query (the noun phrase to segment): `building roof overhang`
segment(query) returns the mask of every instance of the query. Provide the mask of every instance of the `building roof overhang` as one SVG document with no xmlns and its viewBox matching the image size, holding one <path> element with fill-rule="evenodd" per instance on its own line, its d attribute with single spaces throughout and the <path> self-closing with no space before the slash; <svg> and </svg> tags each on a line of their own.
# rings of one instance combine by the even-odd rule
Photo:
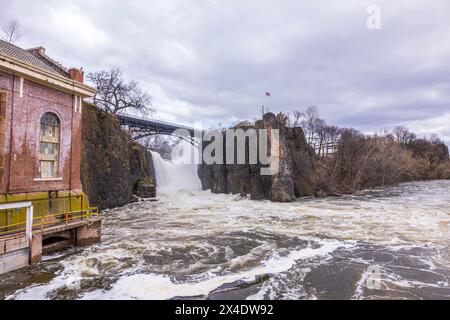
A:
<svg viewBox="0 0 450 320">
<path fill-rule="evenodd" d="M 87 85 L 45 70 L 22 62 L 0 53 L 0 70 L 4 71 L 8 73 L 23 77 L 33 81 L 55 89 L 80 96 L 84 98 L 91 97 L 96 93 L 96 89 Z"/>
</svg>

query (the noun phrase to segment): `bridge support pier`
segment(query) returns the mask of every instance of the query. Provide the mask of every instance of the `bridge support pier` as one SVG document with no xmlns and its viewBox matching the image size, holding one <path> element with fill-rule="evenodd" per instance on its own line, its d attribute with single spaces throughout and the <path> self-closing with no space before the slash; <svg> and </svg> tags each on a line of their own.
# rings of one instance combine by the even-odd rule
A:
<svg viewBox="0 0 450 320">
<path fill-rule="evenodd" d="M 31 240 L 29 256 L 30 256 L 29 260 L 29 264 L 34 264 L 40 262 L 42 259 L 42 235 L 40 234 L 38 235 L 33 235 Z"/>
<path fill-rule="evenodd" d="M 86 225 L 83 226 L 77 229 L 76 230 L 76 234 L 75 245 L 78 246 L 87 246 L 95 243 L 99 243 L 101 238 L 101 220 L 95 220 Z"/>
</svg>

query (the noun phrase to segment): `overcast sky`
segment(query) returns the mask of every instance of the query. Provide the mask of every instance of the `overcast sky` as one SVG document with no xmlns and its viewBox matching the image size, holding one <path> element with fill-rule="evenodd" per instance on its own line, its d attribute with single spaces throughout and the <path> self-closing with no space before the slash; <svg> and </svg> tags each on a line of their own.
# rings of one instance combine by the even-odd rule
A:
<svg viewBox="0 0 450 320">
<path fill-rule="evenodd" d="M 421 135 L 438 134 L 448 143 L 450 139 L 450 3 L 446 0 L 416 1 L 409 0 L 371 1 L 356 0 L 352 1 L 247 1 L 243 0 L 193 1 L 103 1 L 39 1 L 1 0 L 0 22 L 4 25 L 10 18 L 17 18 L 21 24 L 23 36 L 18 45 L 22 47 L 44 46 L 50 56 L 67 66 L 83 66 L 87 72 L 118 66 L 128 78 L 137 80 L 152 96 L 157 118 L 189 124 L 199 121 L 206 127 L 218 123 L 229 124 L 239 120 L 254 119 L 260 112 L 262 103 L 273 112 L 301 109 L 309 105 L 318 105 L 322 116 L 329 123 L 371 132 L 389 129 L 397 125 L 406 125 Z M 381 8 L 381 30 L 369 30 L 365 24 L 369 16 L 365 10 L 373 3 Z M 271 97 L 265 97 L 265 92 L 271 92 Z"/>
</svg>

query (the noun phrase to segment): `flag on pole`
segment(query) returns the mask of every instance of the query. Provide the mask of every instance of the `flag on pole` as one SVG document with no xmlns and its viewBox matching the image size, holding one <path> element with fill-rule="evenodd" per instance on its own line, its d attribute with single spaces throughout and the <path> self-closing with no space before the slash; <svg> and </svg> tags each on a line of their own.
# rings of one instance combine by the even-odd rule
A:
<svg viewBox="0 0 450 320">
<path fill-rule="evenodd" d="M 272 95 L 268 92 L 265 93 L 266 97 L 270 96 Z"/>
</svg>

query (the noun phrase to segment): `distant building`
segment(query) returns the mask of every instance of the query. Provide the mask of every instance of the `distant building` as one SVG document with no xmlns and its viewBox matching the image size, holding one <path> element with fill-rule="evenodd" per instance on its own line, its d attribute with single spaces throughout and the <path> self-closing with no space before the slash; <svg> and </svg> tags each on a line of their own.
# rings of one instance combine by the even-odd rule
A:
<svg viewBox="0 0 450 320">
<path fill-rule="evenodd" d="M 75 216 L 86 211 L 89 206 L 87 197 L 82 191 L 80 176 L 82 121 L 82 102 L 84 98 L 91 97 L 95 94 L 95 89 L 83 83 L 83 71 L 75 68 L 67 69 L 46 55 L 45 49 L 41 47 L 25 50 L 0 40 L 0 241 L 6 237 L 13 238 L 22 233 L 26 233 L 27 219 L 24 201 L 31 201 L 34 213 L 31 223 L 34 229 L 44 229 L 59 222 L 72 223 Z M 0 249 L 0 265 L 3 252 Z"/>
</svg>

